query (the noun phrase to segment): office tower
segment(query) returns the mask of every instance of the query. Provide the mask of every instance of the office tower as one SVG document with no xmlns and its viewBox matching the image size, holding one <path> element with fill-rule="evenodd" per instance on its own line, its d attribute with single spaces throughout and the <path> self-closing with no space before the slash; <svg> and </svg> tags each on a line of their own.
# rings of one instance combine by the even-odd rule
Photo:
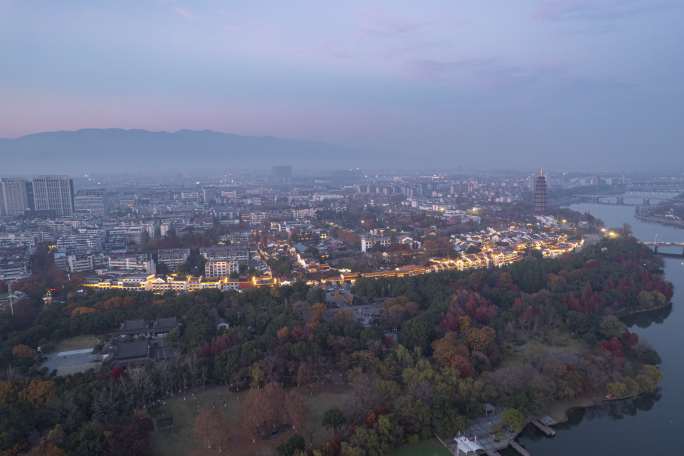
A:
<svg viewBox="0 0 684 456">
<path fill-rule="evenodd" d="M 272 166 L 272 178 L 274 183 L 281 184 L 287 184 L 291 182 L 292 176 L 292 166 Z"/>
<path fill-rule="evenodd" d="M 10 216 L 23 215 L 30 207 L 28 195 L 27 181 L 20 178 L 0 178 L 0 215 L 8 215 Z"/>
<path fill-rule="evenodd" d="M 33 182 L 34 206 L 36 211 L 51 211 L 57 216 L 69 216 L 73 215 L 74 209 L 74 198 L 73 181 L 68 176 L 56 175 L 34 177 Z"/>
<path fill-rule="evenodd" d="M 77 192 L 74 198 L 74 207 L 77 212 L 89 213 L 93 215 L 104 215 L 105 211 L 105 193 L 103 189 L 84 189 Z"/>
<path fill-rule="evenodd" d="M 546 178 L 544 175 L 542 168 L 539 173 L 535 178 L 534 183 L 534 194 L 535 214 L 540 215 L 546 214 L 547 185 Z"/>
</svg>

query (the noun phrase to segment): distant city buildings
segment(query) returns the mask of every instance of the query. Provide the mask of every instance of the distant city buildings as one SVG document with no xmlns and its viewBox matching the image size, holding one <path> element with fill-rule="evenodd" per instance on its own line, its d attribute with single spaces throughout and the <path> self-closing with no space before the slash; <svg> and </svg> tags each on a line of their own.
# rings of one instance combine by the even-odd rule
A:
<svg viewBox="0 0 684 456">
<path fill-rule="evenodd" d="M 24 278 L 30 275 L 30 257 L 26 249 L 16 248 L 14 249 L 4 249 L 0 250 L 0 281 L 9 281 Z"/>
<path fill-rule="evenodd" d="M 292 166 L 272 166 L 272 178 L 274 183 L 279 184 L 287 184 L 291 182 L 292 176 Z"/>
<path fill-rule="evenodd" d="M 190 255 L 190 249 L 177 248 L 175 249 L 162 249 L 158 250 L 158 254 L 157 259 L 158 264 L 163 264 L 171 271 L 176 271 L 178 267 L 186 262 Z"/>
<path fill-rule="evenodd" d="M 151 260 L 147 254 L 120 254 L 118 255 L 109 255 L 107 259 L 108 265 L 108 269 L 111 273 L 117 271 L 130 273 L 132 272 L 137 273 L 156 274 L 156 267 L 154 261 Z"/>
<path fill-rule="evenodd" d="M 433 272 L 505 266 L 521 260 L 529 249 L 538 250 L 544 256 L 558 256 L 572 251 L 578 244 L 565 223 L 555 223 L 546 206 L 547 185 L 563 188 L 581 183 L 580 176 L 563 176 L 563 184 L 556 175 L 401 175 L 368 175 L 360 173 L 315 177 L 302 174 L 293 186 L 291 167 L 277 167 L 260 175 L 244 174 L 229 183 L 208 177 L 201 180 L 180 177 L 140 180 L 129 177 L 94 179 L 77 177 L 73 183 L 67 176 L 39 176 L 34 179 L 0 178 L 0 208 L 3 214 L 0 226 L 0 279 L 13 280 L 31 275 L 31 257 L 38 247 L 51 249 L 56 267 L 70 273 L 80 273 L 89 288 L 156 292 L 190 292 L 204 289 L 241 290 L 255 287 L 284 285 L 300 281 L 334 287 L 348 285 L 361 278 L 409 277 Z M 532 210 L 525 210 L 524 201 L 529 200 L 530 189 L 534 192 Z"/>
<path fill-rule="evenodd" d="M 214 278 L 228 276 L 239 273 L 239 264 L 237 261 L 215 260 L 210 260 L 205 262 L 205 277 Z"/>
<path fill-rule="evenodd" d="M 237 245 L 223 246 L 217 246 L 204 248 L 200 248 L 199 253 L 208 261 L 215 260 L 222 261 L 249 262 L 249 250 L 243 245 L 235 244 Z"/>
<path fill-rule="evenodd" d="M 386 248 L 390 247 L 392 244 L 391 238 L 386 236 L 378 235 L 366 235 L 361 237 L 361 250 L 364 254 L 369 250 L 377 246 L 382 246 L 380 247 Z"/>
<path fill-rule="evenodd" d="M 100 216 L 105 214 L 105 193 L 103 189 L 84 189 L 77 192 L 74 198 L 74 208 L 76 212 Z"/>
<path fill-rule="evenodd" d="M 33 202 L 29 197 L 29 183 L 25 179 L 8 177 L 6 178 L 0 178 L 0 216 L 17 216 L 22 215 L 31 208 Z"/>
<path fill-rule="evenodd" d="M 539 215 L 543 215 L 546 213 L 547 191 L 547 183 L 546 178 L 544 175 L 543 170 L 540 169 L 539 174 L 535 177 L 534 184 L 534 202 L 535 214 Z"/>
<path fill-rule="evenodd" d="M 57 216 L 61 217 L 74 215 L 74 193 L 73 182 L 71 178 L 67 176 L 55 175 L 35 176 L 32 182 L 34 205 L 36 211 L 41 211 L 52 212 Z"/>
</svg>

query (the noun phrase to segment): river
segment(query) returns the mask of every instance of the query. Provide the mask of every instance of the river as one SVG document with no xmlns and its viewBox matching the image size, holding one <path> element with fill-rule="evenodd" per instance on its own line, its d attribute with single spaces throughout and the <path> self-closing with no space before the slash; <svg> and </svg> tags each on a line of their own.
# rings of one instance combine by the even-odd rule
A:
<svg viewBox="0 0 684 456">
<path fill-rule="evenodd" d="M 665 258 L 665 270 L 667 278 L 674 284 L 673 305 L 671 309 L 641 315 L 628 322 L 632 330 L 656 349 L 662 359 L 663 380 L 658 394 L 652 397 L 641 397 L 633 401 L 616 402 L 610 405 L 570 411 L 568 422 L 556 427 L 557 435 L 553 438 L 546 438 L 534 430 L 529 430 L 518 439 L 530 452 L 532 456 L 623 456 L 628 455 L 643 456 L 684 456 L 684 259 L 674 258 Z M 603 220 L 608 227 L 621 227 L 626 223 L 630 224 L 634 235 L 642 240 L 684 241 L 684 230 L 640 221 L 634 218 L 634 207 L 587 204 L 570 206 L 576 211 L 589 213 Z M 415 456 L 448 455 L 448 451 L 439 449 L 433 444 L 423 444 L 405 447 L 396 456 Z M 504 455 L 518 455 L 511 450 L 507 450 Z"/>
<path fill-rule="evenodd" d="M 649 455 L 656 456 L 684 455 L 684 326 L 684 260 L 677 258 L 665 258 L 666 277 L 674 284 L 673 308 L 650 315 L 643 315 L 629 322 L 633 331 L 655 348 L 662 358 L 663 379 L 659 393 L 653 397 L 644 397 L 637 400 L 572 412 L 568 423 L 557 427 L 558 432 L 556 438 L 545 438 L 532 431 L 527 432 L 520 440 L 533 456 Z M 607 226 L 619 227 L 626 223 L 631 224 L 634 235 L 641 240 L 649 240 L 684 241 L 684 230 L 671 227 L 647 223 L 635 219 L 633 207 L 583 204 L 571 206 L 575 211 L 588 212 L 604 221 Z"/>
</svg>

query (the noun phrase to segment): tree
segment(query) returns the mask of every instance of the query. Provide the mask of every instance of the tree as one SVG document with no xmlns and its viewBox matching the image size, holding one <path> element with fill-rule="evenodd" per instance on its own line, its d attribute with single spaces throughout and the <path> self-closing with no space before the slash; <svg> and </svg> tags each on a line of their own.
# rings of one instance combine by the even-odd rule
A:
<svg viewBox="0 0 684 456">
<path fill-rule="evenodd" d="M 261 388 L 254 388 L 250 389 L 245 398 L 242 409 L 242 421 L 248 433 L 254 437 L 265 437 L 273 433 L 278 431 L 280 427 L 284 425 L 287 418 L 287 413 L 283 406 L 285 402 L 286 396 L 283 388 L 278 384 L 274 383 L 270 383 Z"/>
<path fill-rule="evenodd" d="M 336 434 L 344 426 L 346 422 L 346 418 L 342 412 L 339 408 L 331 408 L 326 411 L 323 416 L 322 423 L 325 428 L 331 430 Z"/>
<path fill-rule="evenodd" d="M 403 321 L 414 316 L 418 313 L 419 307 L 416 303 L 411 301 L 405 296 L 394 298 L 390 298 L 385 301 L 383 307 L 383 312 L 382 317 L 387 327 L 393 329 L 399 327 Z"/>
<path fill-rule="evenodd" d="M 502 420 L 502 423 L 512 431 L 516 433 L 521 431 L 525 425 L 525 416 L 518 410 L 514 408 L 508 408 L 503 411 L 501 416 Z"/>
<path fill-rule="evenodd" d="M 661 381 L 662 375 L 660 371 L 656 366 L 650 365 L 644 365 L 639 373 L 636 378 L 636 383 L 637 381 L 639 387 L 639 391 L 643 393 L 652 393 L 656 391 L 659 383 Z"/>
<path fill-rule="evenodd" d="M 148 456 L 151 452 L 150 434 L 154 428 L 153 422 L 149 417 L 142 415 L 136 415 L 130 423 L 119 426 L 114 426 L 113 429 L 106 432 L 108 436 L 108 447 L 107 456 Z"/>
<path fill-rule="evenodd" d="M 307 413 L 307 408 L 303 398 L 297 391 L 293 390 L 287 394 L 284 404 L 288 422 L 296 432 L 302 432 Z"/>
<path fill-rule="evenodd" d="M 80 306 L 73 309 L 71 313 L 72 318 L 73 317 L 77 317 L 83 315 L 94 313 L 96 312 L 96 309 L 91 307 L 84 306 Z"/>
<path fill-rule="evenodd" d="M 12 353 L 15 357 L 20 358 L 30 359 L 34 357 L 35 353 L 33 349 L 25 344 L 19 344 L 12 347 Z"/>
<path fill-rule="evenodd" d="M 619 399 L 627 396 L 628 392 L 627 386 L 621 382 L 613 382 L 608 384 L 606 388 L 608 393 L 612 398 Z"/>
<path fill-rule="evenodd" d="M 610 315 L 603 318 L 600 325 L 600 330 L 602 335 L 607 338 L 619 337 L 623 335 L 626 329 L 625 325 L 615 316 Z"/>
<path fill-rule="evenodd" d="M 204 257 L 200 254 L 198 249 L 193 249 L 185 262 L 178 267 L 178 272 L 193 275 L 198 276 L 203 274 L 206 261 Z"/>
<path fill-rule="evenodd" d="M 496 334 L 495 330 L 489 327 L 475 328 L 473 327 L 468 330 L 466 334 L 466 339 L 469 347 L 473 350 L 485 353 L 496 339 Z"/>
<path fill-rule="evenodd" d="M 542 289 L 545 283 L 545 279 L 542 260 L 532 257 L 528 257 L 522 261 L 514 264 L 511 269 L 512 276 L 516 284 L 524 291 L 528 293 L 534 293 Z"/>
<path fill-rule="evenodd" d="M 422 351 L 426 351 L 430 344 L 433 332 L 433 328 L 429 321 L 424 317 L 418 316 L 403 323 L 400 333 L 400 342 L 407 347 L 419 347 Z"/>
<path fill-rule="evenodd" d="M 306 447 L 306 442 L 304 438 L 299 434 L 295 434 L 289 438 L 286 442 L 277 447 L 277 452 L 279 456 L 292 456 L 296 455 L 298 451 L 303 451 Z"/>
<path fill-rule="evenodd" d="M 64 450 L 62 449 L 54 443 L 46 440 L 42 440 L 39 444 L 31 449 L 25 456 L 64 456 L 65 454 Z"/>
<path fill-rule="evenodd" d="M 51 380 L 32 379 L 30 382 L 21 393 L 21 397 L 25 400 L 36 406 L 44 405 L 55 396 L 56 392 L 55 383 Z"/>
</svg>

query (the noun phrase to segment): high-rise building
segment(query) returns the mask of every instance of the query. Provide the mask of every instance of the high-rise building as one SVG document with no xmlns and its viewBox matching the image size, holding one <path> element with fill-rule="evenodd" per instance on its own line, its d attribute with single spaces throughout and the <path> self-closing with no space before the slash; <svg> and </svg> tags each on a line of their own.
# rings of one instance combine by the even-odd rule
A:
<svg viewBox="0 0 684 456">
<path fill-rule="evenodd" d="M 11 216 L 22 215 L 30 209 L 30 205 L 28 187 L 28 182 L 20 178 L 0 178 L 0 215 L 7 215 Z"/>
<path fill-rule="evenodd" d="M 546 210 L 547 188 L 547 182 L 542 169 L 541 168 L 539 174 L 535 177 L 534 184 L 534 195 L 535 213 L 539 215 L 545 214 Z"/>
<path fill-rule="evenodd" d="M 33 188 L 34 206 L 36 211 L 51 211 L 57 216 L 71 216 L 74 212 L 74 197 L 73 182 L 70 177 L 61 175 L 50 175 L 46 176 L 38 176 L 33 178 Z"/>
<path fill-rule="evenodd" d="M 286 166 L 272 166 L 272 178 L 274 183 L 279 184 L 287 184 L 291 182 L 292 176 L 292 166 Z"/>
<path fill-rule="evenodd" d="M 77 212 L 89 213 L 93 215 L 104 215 L 105 211 L 105 193 L 103 189 L 84 189 L 77 192 L 74 198 L 74 207 Z"/>
</svg>

